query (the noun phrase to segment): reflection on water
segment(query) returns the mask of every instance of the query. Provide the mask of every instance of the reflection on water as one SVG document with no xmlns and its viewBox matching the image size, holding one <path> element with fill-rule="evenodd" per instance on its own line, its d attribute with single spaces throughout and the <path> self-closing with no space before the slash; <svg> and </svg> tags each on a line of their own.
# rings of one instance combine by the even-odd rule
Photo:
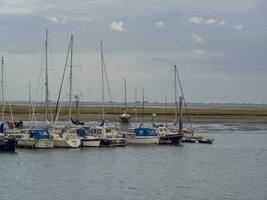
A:
<svg viewBox="0 0 267 200">
<path fill-rule="evenodd" d="M 134 199 L 138 200 L 149 199 L 211 199 L 252 199 L 263 200 L 267 199 L 267 144 L 267 125 L 257 124 L 195 124 L 196 132 L 203 136 L 215 139 L 214 145 L 202 144 L 184 144 L 180 146 L 128 146 L 124 148 L 94 148 L 35 150 L 27 149 L 18 149 L 17 154 L 1 153 L 0 158 L 1 179 L 0 184 L 0 199 L 57 199 L 61 200 L 76 199 Z M 128 125 L 122 128 L 128 129 Z"/>
</svg>

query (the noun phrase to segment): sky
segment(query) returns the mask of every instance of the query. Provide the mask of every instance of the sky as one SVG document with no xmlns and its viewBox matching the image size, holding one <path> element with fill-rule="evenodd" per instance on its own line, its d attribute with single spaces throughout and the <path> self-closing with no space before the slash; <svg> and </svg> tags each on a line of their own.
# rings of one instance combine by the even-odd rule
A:
<svg viewBox="0 0 267 200">
<path fill-rule="evenodd" d="M 0 56 L 5 58 L 5 93 L 7 100 L 29 100 L 29 83 L 32 99 L 40 101 L 44 99 L 44 51 L 45 33 L 48 29 L 49 98 L 56 101 L 64 65 L 71 32 L 74 36 L 73 69 L 73 94 L 79 94 L 82 101 L 101 101 L 101 76 L 100 41 L 103 41 L 103 48 L 109 82 L 113 101 L 124 101 L 124 89 L 123 78 L 127 79 L 127 101 L 135 101 L 135 88 L 137 88 L 137 98 L 141 100 L 142 87 L 145 92 L 145 100 L 153 102 L 163 102 L 166 96 L 168 102 L 174 102 L 174 73 L 173 64 L 177 65 L 184 91 L 185 97 L 188 102 L 201 103 L 267 103 L 267 0 L 261 0 L 150 0 L 46 0 L 0 0 Z M 64 83 L 64 90 L 62 99 L 68 99 L 68 78 Z M 182 94 L 178 91 L 178 96 Z"/>
</svg>

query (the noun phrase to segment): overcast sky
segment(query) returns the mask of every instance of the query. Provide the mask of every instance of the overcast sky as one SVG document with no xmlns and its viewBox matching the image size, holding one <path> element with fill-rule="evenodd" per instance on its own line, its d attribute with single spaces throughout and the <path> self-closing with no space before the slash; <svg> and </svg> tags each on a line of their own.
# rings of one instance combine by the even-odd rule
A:
<svg viewBox="0 0 267 200">
<path fill-rule="evenodd" d="M 174 85 L 173 64 L 177 64 L 183 86 L 185 95 L 188 102 L 219 103 L 267 103 L 267 0 L 139 0 L 135 1 L 125 0 L 0 0 L 0 55 L 4 57 L 9 100 L 28 100 L 28 85 L 30 81 L 32 88 L 32 96 L 36 96 L 39 101 L 44 97 L 43 59 L 44 53 L 45 30 L 49 31 L 49 82 L 50 99 L 55 100 L 59 89 L 60 79 L 62 75 L 70 34 L 74 33 L 74 94 L 80 94 L 83 101 L 101 101 L 100 41 L 103 41 L 106 64 L 113 101 L 123 101 L 123 79 L 127 78 L 127 95 L 129 101 L 134 101 L 134 88 L 138 87 L 138 98 L 141 99 L 141 90 L 145 87 L 145 99 L 149 101 L 163 101 L 165 95 L 169 102 L 173 101 Z M 64 98 L 67 98 L 68 79 L 65 83 Z M 40 72 L 42 77 L 38 88 L 38 83 Z"/>
</svg>

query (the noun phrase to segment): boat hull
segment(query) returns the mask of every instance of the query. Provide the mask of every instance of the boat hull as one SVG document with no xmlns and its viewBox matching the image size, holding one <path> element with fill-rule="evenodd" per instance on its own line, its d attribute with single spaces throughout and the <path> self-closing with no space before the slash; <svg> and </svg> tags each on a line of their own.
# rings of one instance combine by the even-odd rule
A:
<svg viewBox="0 0 267 200">
<path fill-rule="evenodd" d="M 84 147 L 99 147 L 100 145 L 100 140 L 98 139 L 81 139 L 81 146 Z"/>
<path fill-rule="evenodd" d="M 131 118 L 129 114 L 124 113 L 124 114 L 119 115 L 119 118 L 121 122 L 129 122 Z"/>
<path fill-rule="evenodd" d="M 1 151 L 8 152 L 15 152 L 16 148 L 16 139 L 13 137 L 3 137 L 1 138 L 0 139 L 0 153 Z"/>
<path fill-rule="evenodd" d="M 130 121 L 130 117 L 123 116 L 119 116 L 120 121 L 123 122 L 129 122 Z"/>
<path fill-rule="evenodd" d="M 109 138 L 105 139 L 101 139 L 100 142 L 100 146 L 105 147 L 122 147 L 126 146 L 126 141 L 122 139 L 116 139 Z"/>
<path fill-rule="evenodd" d="M 59 138 L 55 138 L 54 141 L 54 146 L 57 148 L 76 148 L 80 146 L 81 144 L 81 140 L 77 138 L 78 139 L 71 139 Z"/>
<path fill-rule="evenodd" d="M 17 146 L 22 147 L 38 149 L 49 149 L 54 148 L 54 141 L 51 139 L 33 140 L 35 139 L 21 139 L 17 141 Z"/>
<path fill-rule="evenodd" d="M 174 134 L 172 135 L 160 136 L 159 143 L 161 145 L 176 145 L 180 143 L 181 141 L 183 136 L 178 134 Z"/>
<path fill-rule="evenodd" d="M 152 136 L 150 137 L 146 136 L 144 137 L 140 136 L 138 137 L 137 135 L 136 137 L 130 138 L 126 138 L 127 143 L 130 144 L 134 144 L 147 145 L 151 145 L 158 144 L 159 142 L 159 138 L 157 137 Z"/>
</svg>

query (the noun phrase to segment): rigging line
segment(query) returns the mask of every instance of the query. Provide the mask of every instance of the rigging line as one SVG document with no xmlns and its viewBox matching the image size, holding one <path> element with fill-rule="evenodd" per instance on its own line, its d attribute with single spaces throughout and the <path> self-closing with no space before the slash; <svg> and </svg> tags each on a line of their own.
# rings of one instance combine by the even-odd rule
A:
<svg viewBox="0 0 267 200">
<path fill-rule="evenodd" d="M 112 100 L 110 87 L 108 78 L 106 68 L 106 66 L 105 61 L 103 56 L 103 65 L 105 74 L 106 82 L 107 84 L 109 97 L 112 110 L 112 114 L 114 115 L 115 114 L 114 111 L 113 101 Z"/>
<path fill-rule="evenodd" d="M 45 47 L 43 50 L 43 54 L 42 58 L 41 67 L 39 75 L 36 89 L 35 94 L 33 101 L 33 108 L 37 107 L 36 106 L 36 103 L 34 102 L 37 102 L 38 97 L 39 93 L 38 93 L 40 86 L 41 80 L 43 69 L 45 54 Z"/>
<path fill-rule="evenodd" d="M 67 66 L 67 65 L 69 54 L 71 43 L 70 41 L 68 48 L 67 53 L 67 55 L 65 61 L 65 63 L 62 77 L 61 81 L 60 88 L 57 100 L 56 107 L 54 115 L 53 123 L 55 123 L 55 121 L 58 117 L 60 109 L 59 110 L 58 112 L 58 108 L 61 94 L 62 92 L 62 88 L 64 80 L 66 70 Z"/>
<path fill-rule="evenodd" d="M 190 125 L 191 130 L 194 136 L 194 131 L 192 125 L 189 115 L 188 106 L 187 108 L 186 100 L 184 96 L 183 87 L 182 89 L 181 81 L 179 75 L 178 70 L 177 68 L 176 72 L 179 84 L 183 99 L 184 99 L 184 103 L 186 110 L 187 117 Z"/>
<path fill-rule="evenodd" d="M 11 119 L 13 126 L 13 130 L 15 126 L 14 121 L 12 108 L 10 100 L 9 102 L 8 99 L 9 94 L 7 85 L 7 81 L 5 68 L 3 68 L 4 78 L 2 79 L 4 79 L 6 84 L 5 85 L 6 89 L 6 93 L 5 98 L 7 102 L 8 100 L 9 109 L 10 109 Z"/>
</svg>

